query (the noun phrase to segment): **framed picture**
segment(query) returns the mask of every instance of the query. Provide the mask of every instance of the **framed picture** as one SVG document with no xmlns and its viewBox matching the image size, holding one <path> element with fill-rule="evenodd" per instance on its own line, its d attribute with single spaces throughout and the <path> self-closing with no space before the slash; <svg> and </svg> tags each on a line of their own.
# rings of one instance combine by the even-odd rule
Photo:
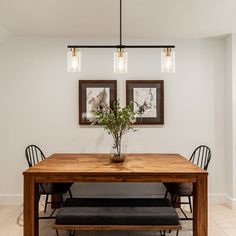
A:
<svg viewBox="0 0 236 236">
<path fill-rule="evenodd" d="M 79 124 L 82 125 L 89 125 L 93 122 L 94 118 L 94 111 L 96 111 L 99 107 L 99 109 L 107 107 L 111 107 L 115 99 L 116 101 L 117 99 L 117 81 L 115 80 L 80 80 L 79 83 Z"/>
<path fill-rule="evenodd" d="M 126 105 L 130 105 L 133 111 L 139 111 L 142 115 L 137 115 L 136 120 L 136 124 L 143 125 L 160 124 L 164 124 L 164 80 L 126 80 Z"/>
</svg>

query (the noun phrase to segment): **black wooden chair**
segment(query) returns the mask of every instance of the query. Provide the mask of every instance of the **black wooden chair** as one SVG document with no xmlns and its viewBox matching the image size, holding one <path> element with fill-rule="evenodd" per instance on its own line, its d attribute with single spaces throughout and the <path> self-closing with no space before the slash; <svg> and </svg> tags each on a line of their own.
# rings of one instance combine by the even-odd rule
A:
<svg viewBox="0 0 236 236">
<path fill-rule="evenodd" d="M 50 195 L 56 195 L 60 196 L 60 201 L 55 204 L 61 203 L 59 204 L 63 203 L 63 194 L 67 193 L 67 191 L 72 199 L 72 194 L 70 188 L 73 183 L 41 183 L 43 184 L 39 184 L 38 193 L 38 203 L 39 201 L 41 196 L 44 195 L 46 196 L 44 209 L 44 213 L 46 213 L 48 204 L 53 204 L 48 199 Z M 25 150 L 25 154 L 29 167 L 31 167 L 46 159 L 44 154 L 40 148 L 35 145 L 29 145 Z M 38 217 L 42 219 L 49 218 L 54 218 L 52 217 L 56 209 L 54 209 L 50 215 L 49 217 Z"/>
<path fill-rule="evenodd" d="M 185 218 L 182 218 L 182 220 L 192 220 L 192 218 L 189 218 L 184 211 L 181 206 L 181 204 L 188 204 L 190 209 L 191 214 L 192 213 L 192 209 L 191 198 L 193 195 L 193 184 L 191 183 L 163 183 L 166 188 L 165 198 L 167 198 L 168 194 L 168 192 L 171 196 L 174 206 L 178 206 L 183 214 Z M 201 168 L 205 170 L 207 170 L 211 159 L 211 152 L 210 148 L 204 145 L 201 145 L 195 149 L 191 156 L 190 161 L 195 164 Z M 187 197 L 189 201 L 185 202 L 181 202 L 181 197 Z"/>
</svg>

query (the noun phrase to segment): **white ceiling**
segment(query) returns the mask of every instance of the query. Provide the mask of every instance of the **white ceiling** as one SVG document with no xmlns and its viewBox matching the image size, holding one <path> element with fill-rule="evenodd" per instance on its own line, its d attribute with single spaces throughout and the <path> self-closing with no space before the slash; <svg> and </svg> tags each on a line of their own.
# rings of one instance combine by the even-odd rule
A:
<svg viewBox="0 0 236 236">
<path fill-rule="evenodd" d="M 114 37 L 118 36 L 119 16 L 119 0 L 0 0 L 0 25 L 15 35 L 28 36 L 49 36 L 72 37 Z M 159 38 L 196 38 L 220 36 L 230 33 L 236 33 L 236 0 L 123 0 L 124 22 L 124 37 L 131 38 L 150 38 L 154 39 Z"/>
</svg>

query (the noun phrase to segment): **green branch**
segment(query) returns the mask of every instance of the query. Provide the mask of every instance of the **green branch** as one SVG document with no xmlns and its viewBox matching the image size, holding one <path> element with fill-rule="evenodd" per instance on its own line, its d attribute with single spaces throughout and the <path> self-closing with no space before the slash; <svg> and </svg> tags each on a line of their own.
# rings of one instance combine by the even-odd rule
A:
<svg viewBox="0 0 236 236">
<path fill-rule="evenodd" d="M 121 140 L 124 134 L 130 131 L 138 131 L 134 128 L 135 122 L 135 117 L 138 113 L 131 110 L 130 106 L 125 107 L 121 107 L 119 101 L 114 101 L 112 107 L 108 108 L 100 109 L 94 112 L 94 116 L 95 118 L 93 124 L 97 124 L 104 128 L 107 132 L 107 133 L 112 135 L 114 143 L 113 146 L 117 151 L 117 155 L 120 155 L 121 149 Z"/>
</svg>

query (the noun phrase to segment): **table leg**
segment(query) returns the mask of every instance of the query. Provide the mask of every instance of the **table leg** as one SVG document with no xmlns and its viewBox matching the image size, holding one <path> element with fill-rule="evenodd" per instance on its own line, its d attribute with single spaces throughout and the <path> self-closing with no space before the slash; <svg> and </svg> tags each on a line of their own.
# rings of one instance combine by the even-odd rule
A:
<svg viewBox="0 0 236 236">
<path fill-rule="evenodd" d="M 207 236 L 208 234 L 208 204 L 207 185 L 207 175 L 203 174 L 205 175 L 200 175 L 197 177 L 197 181 L 194 185 L 193 200 L 193 208 L 194 206 L 193 215 L 193 236 Z"/>
<path fill-rule="evenodd" d="M 37 198 L 38 186 L 35 182 L 34 177 L 33 177 L 29 175 L 24 175 L 24 236 L 38 236 L 38 200 Z"/>
</svg>

